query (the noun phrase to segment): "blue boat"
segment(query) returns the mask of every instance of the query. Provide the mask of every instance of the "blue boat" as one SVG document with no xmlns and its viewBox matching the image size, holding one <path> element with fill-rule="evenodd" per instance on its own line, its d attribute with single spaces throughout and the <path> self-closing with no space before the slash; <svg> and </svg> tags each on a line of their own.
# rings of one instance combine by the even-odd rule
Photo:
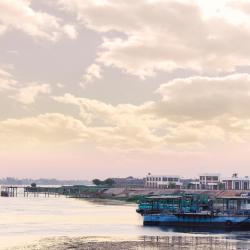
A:
<svg viewBox="0 0 250 250">
<path fill-rule="evenodd" d="M 165 196 L 155 196 L 149 197 L 140 202 L 137 212 L 143 216 L 143 225 L 167 226 L 196 227 L 214 228 L 233 229 L 250 229 L 250 196 L 243 196 L 223 197 L 211 199 L 207 196 L 201 195 L 169 195 Z"/>
</svg>

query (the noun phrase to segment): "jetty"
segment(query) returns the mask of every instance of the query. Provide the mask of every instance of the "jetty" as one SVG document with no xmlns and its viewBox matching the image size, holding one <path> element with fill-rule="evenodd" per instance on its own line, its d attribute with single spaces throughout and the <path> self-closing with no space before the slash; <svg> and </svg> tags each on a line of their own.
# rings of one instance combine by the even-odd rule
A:
<svg viewBox="0 0 250 250">
<path fill-rule="evenodd" d="M 15 197 L 19 196 L 30 197 L 42 197 L 40 196 L 49 197 L 58 197 L 62 195 L 69 198 L 101 198 L 102 194 L 103 188 L 93 187 L 89 187 L 84 185 L 62 186 L 38 186 L 34 183 L 33 183 L 29 186 L 24 186 L 2 185 L 1 188 L 1 193 L 0 193 L 2 197 Z"/>
<path fill-rule="evenodd" d="M 18 189 L 23 187 L 15 186 L 1 186 L 1 196 L 6 197 L 16 197 L 18 194 Z"/>
<path fill-rule="evenodd" d="M 18 186 L 8 185 L 5 185 L 1 186 L 1 193 L 0 193 L 2 197 L 15 197 L 19 196 L 30 197 L 30 196 L 37 197 L 43 195 L 46 197 L 50 197 L 48 196 L 54 195 L 55 197 L 60 195 L 57 188 L 53 187 L 38 187 L 33 185 L 31 186 Z"/>
</svg>

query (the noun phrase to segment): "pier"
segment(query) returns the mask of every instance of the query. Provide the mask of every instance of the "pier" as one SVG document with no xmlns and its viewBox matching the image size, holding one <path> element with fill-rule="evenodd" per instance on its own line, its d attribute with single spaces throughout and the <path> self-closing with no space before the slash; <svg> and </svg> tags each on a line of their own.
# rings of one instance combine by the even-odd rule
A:
<svg viewBox="0 0 250 250">
<path fill-rule="evenodd" d="M 46 186 L 38 186 L 34 183 L 33 183 L 29 186 L 21 186 L 5 185 L 1 186 L 1 196 L 4 197 L 15 197 L 19 196 L 28 197 L 42 197 L 40 196 L 49 197 L 59 197 L 60 195 L 64 195 L 65 197 L 74 198 L 88 198 L 93 197 L 94 194 L 98 194 L 97 189 L 99 188 L 88 187 L 83 185 L 67 186 L 54 187 Z"/>
<path fill-rule="evenodd" d="M 60 194 L 58 188 L 50 187 L 32 187 L 27 186 L 29 187 L 24 187 L 24 189 L 23 191 L 24 197 L 30 197 L 28 196 L 39 197 L 41 195 L 45 196 L 43 197 L 48 197 L 52 196 L 56 197 L 60 196 Z"/>
<path fill-rule="evenodd" d="M 14 186 L 1 186 L 1 196 L 8 197 L 16 197 L 18 194 L 18 189 L 22 187 Z"/>
<path fill-rule="evenodd" d="M 15 186 L 9 185 L 11 186 L 7 186 L 3 185 L 5 186 L 1 186 L 1 196 L 4 197 L 15 197 L 19 196 L 30 197 L 38 197 L 42 195 L 45 197 L 49 197 L 52 196 L 56 197 L 60 196 L 60 192 L 59 192 L 58 188 L 52 187 L 45 187 L 27 186 Z"/>
</svg>

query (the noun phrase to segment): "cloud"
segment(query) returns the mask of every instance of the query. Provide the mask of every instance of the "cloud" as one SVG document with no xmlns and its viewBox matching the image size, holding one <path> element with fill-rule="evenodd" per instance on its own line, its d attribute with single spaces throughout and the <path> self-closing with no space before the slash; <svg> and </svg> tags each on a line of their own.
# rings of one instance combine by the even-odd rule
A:
<svg viewBox="0 0 250 250">
<path fill-rule="evenodd" d="M 62 113 L 41 115 L 25 118 L 4 120 L 0 123 L 6 125 L 2 129 L 2 142 L 9 141 L 12 146 L 12 141 L 25 141 L 29 146 L 43 144 L 53 145 L 53 143 L 70 141 L 78 147 L 89 145 L 101 149 L 112 148 L 118 150 L 151 150 L 162 151 L 166 150 L 181 151 L 197 151 L 204 150 L 209 147 L 220 147 L 224 145 L 247 145 L 250 138 L 250 113 L 249 109 L 250 103 L 250 74 L 233 74 L 220 77 L 203 77 L 199 76 L 175 79 L 163 84 L 154 92 L 158 95 L 158 99 L 137 105 L 122 103 L 115 105 L 93 99 L 78 97 L 68 93 L 61 96 L 52 97 L 59 105 L 74 105 L 78 110 L 79 115 L 74 117 Z M 27 83 L 23 84 L 16 81 L 10 73 L 2 69 L 0 73 L 1 92 L 6 91 L 12 98 L 26 105 L 34 103 L 40 94 L 50 94 L 51 90 L 49 84 Z M 62 139 L 58 135 L 52 136 L 49 142 L 49 132 L 56 129 L 62 133 Z M 34 132 L 31 137 L 27 134 L 29 130 Z M 61 111 L 66 107 L 60 106 Z M 68 136 L 64 141 L 64 134 Z M 11 128 L 10 133 L 6 128 Z M 60 128 L 59 123 L 64 125 Z M 72 108 L 64 110 L 71 110 L 71 115 Z"/>
<path fill-rule="evenodd" d="M 250 5 L 249 1 L 245 0 L 240 0 L 236 1 L 228 1 L 227 5 L 237 10 L 239 10 L 239 13 L 242 13 L 246 15 L 250 15 Z"/>
<path fill-rule="evenodd" d="M 250 117 L 250 112 L 248 108 L 250 104 L 250 74 L 234 74 L 223 77 L 194 77 L 179 79 L 175 79 L 165 84 L 162 84 L 156 92 L 162 96 L 162 101 L 155 106 L 157 112 L 162 115 L 184 117 L 187 119 L 193 119 L 204 120 L 226 115 L 242 118 L 246 117 Z"/>
<path fill-rule="evenodd" d="M 5 70 L 0 68 L 0 92 L 6 90 L 11 90 L 15 89 L 17 85 L 17 81 L 13 78 L 12 74 Z"/>
<path fill-rule="evenodd" d="M 28 83 L 24 83 L 20 82 L 14 78 L 14 77 L 10 72 L 0 68 L 0 92 L 4 93 L 6 96 L 19 102 L 26 105 L 34 103 L 39 95 L 43 94 L 47 94 L 51 93 L 51 88 L 50 84 L 40 83 L 34 82 Z"/>
<path fill-rule="evenodd" d="M 97 64 L 91 64 L 86 70 L 86 71 L 82 78 L 82 82 L 79 84 L 83 87 L 85 87 L 86 84 L 95 80 L 96 79 L 101 79 L 102 77 L 101 71 L 102 71 L 100 66 Z"/>
<path fill-rule="evenodd" d="M 67 93 L 65 95 L 61 96 L 57 96 L 53 97 L 54 100 L 61 103 L 68 104 L 72 104 L 78 106 L 80 109 L 80 115 L 83 120 L 85 124 L 92 124 L 93 121 L 97 120 L 103 124 L 104 123 L 108 122 L 109 118 L 113 115 L 115 115 L 115 107 L 109 104 L 96 100 L 85 98 L 78 98 L 71 94 Z"/>
<path fill-rule="evenodd" d="M 75 26 L 67 24 L 68 25 L 64 25 L 63 29 L 65 34 L 71 39 L 73 40 L 77 38 L 78 36 L 78 32 L 76 30 Z"/>
<path fill-rule="evenodd" d="M 222 77 L 193 77 L 173 80 L 161 85 L 156 91 L 159 96 L 158 100 L 146 102 L 139 105 L 133 105 L 124 103 L 113 105 L 93 99 L 77 97 L 68 93 L 61 96 L 53 96 L 54 101 L 62 105 L 73 105 L 78 109 L 79 114 L 74 117 L 65 114 L 57 113 L 46 114 L 18 119 L 9 119 L 0 121 L 0 138 L 2 142 L 0 148 L 4 148 L 4 143 L 14 148 L 22 143 L 29 148 L 44 146 L 63 145 L 81 149 L 89 146 L 101 150 L 120 150 L 124 152 L 134 151 L 163 152 L 204 152 L 208 149 L 231 147 L 249 147 L 250 131 L 250 113 L 248 109 L 250 102 L 250 76 L 246 74 L 235 74 Z M 33 101 L 32 96 L 27 99 Z"/>
<path fill-rule="evenodd" d="M 57 84 L 56 82 L 56 86 L 60 89 L 65 87 L 64 86 L 62 83 L 58 82 Z"/>
<path fill-rule="evenodd" d="M 13 150 L 18 148 L 25 149 L 50 148 L 56 145 L 59 147 L 67 147 L 84 148 L 84 146 L 92 145 L 96 148 L 105 148 L 110 147 L 120 149 L 126 149 L 138 147 L 141 148 L 150 147 L 152 142 L 152 138 L 145 137 L 145 132 L 143 128 L 138 128 L 137 126 L 129 127 L 105 127 L 85 126 L 83 121 L 63 114 L 55 113 L 49 113 L 31 117 L 16 119 L 9 119 L 0 121 L 0 150 L 7 150 L 11 149 Z"/>
<path fill-rule="evenodd" d="M 115 106 L 96 100 L 85 98 L 79 98 L 70 94 L 66 94 L 62 96 L 53 97 L 56 101 L 67 105 L 70 104 L 79 107 L 80 111 L 80 120 L 84 123 L 89 134 L 89 138 L 96 147 L 105 149 L 108 148 L 129 150 L 135 148 L 139 149 L 150 148 L 158 145 L 162 145 L 162 139 L 151 133 L 150 125 L 154 122 L 145 115 L 139 113 L 140 107 L 129 104 L 122 104 Z"/>
<path fill-rule="evenodd" d="M 13 1 L 5 0 L 1 0 L 0 3 L 1 14 L 0 17 L 0 34 L 6 33 L 6 31 L 14 29 L 22 31 L 31 36 L 51 41 L 57 41 L 64 33 L 71 39 L 76 39 L 77 33 L 74 26 L 69 24 L 63 25 L 60 19 L 45 12 L 37 11 L 31 8 L 31 0 L 11 0 Z"/>
<path fill-rule="evenodd" d="M 145 0 L 131 1 L 114 0 L 102 1 L 58 0 L 59 5 L 63 10 L 74 13 L 80 23 L 88 28 L 104 34 L 104 39 L 97 56 L 96 61 L 105 65 L 118 68 L 130 74 L 133 74 L 143 78 L 155 75 L 157 71 L 172 71 L 178 69 L 189 69 L 201 72 L 229 72 L 234 71 L 238 65 L 249 65 L 250 20 L 250 16 L 244 14 L 240 8 L 235 8 L 226 1 L 211 1 L 203 5 L 202 1 L 149 1 Z M 112 36 L 105 35 L 108 32 L 113 32 Z"/>
<path fill-rule="evenodd" d="M 0 136 L 1 140 L 0 149 L 5 150 L 5 149 L 26 148 L 35 148 L 43 146 L 48 147 L 46 146 L 69 144 L 73 142 L 76 142 L 81 139 L 84 129 L 84 125 L 78 120 L 71 117 L 56 113 L 48 113 L 32 117 L 17 119 L 9 119 L 0 121 Z"/>
<path fill-rule="evenodd" d="M 2 25 L 0 25 L 0 35 L 4 34 L 5 33 L 7 29 L 6 26 Z"/>
<path fill-rule="evenodd" d="M 13 97 L 14 99 L 24 104 L 30 104 L 34 103 L 36 98 L 41 94 L 47 94 L 51 92 L 51 89 L 49 84 L 45 84 L 33 83 L 28 86 L 20 88 L 17 91 L 19 92 L 14 96 Z"/>
<path fill-rule="evenodd" d="M 161 85 L 157 92 L 160 96 L 159 100 L 146 102 L 139 105 L 124 104 L 114 105 L 91 99 L 77 97 L 71 94 L 54 97 L 54 100 L 65 105 L 74 105 L 79 108 L 79 118 L 86 126 L 87 130 L 91 135 L 92 139 L 98 147 L 110 147 L 126 149 L 146 149 L 148 148 L 162 150 L 203 150 L 208 147 L 222 146 L 226 143 L 231 146 L 236 145 L 247 144 L 250 137 L 250 113 L 248 108 L 250 104 L 250 76 L 247 74 L 236 74 L 223 77 L 195 77 L 180 79 L 176 79 Z"/>
</svg>

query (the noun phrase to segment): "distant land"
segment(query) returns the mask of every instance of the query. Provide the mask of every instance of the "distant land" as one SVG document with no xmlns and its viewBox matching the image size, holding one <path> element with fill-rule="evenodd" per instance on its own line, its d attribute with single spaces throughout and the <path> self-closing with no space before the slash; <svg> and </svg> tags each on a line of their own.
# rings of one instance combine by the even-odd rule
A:
<svg viewBox="0 0 250 250">
<path fill-rule="evenodd" d="M 0 184 L 3 185 L 30 185 L 31 183 L 35 183 L 38 185 L 91 185 L 92 183 L 91 181 L 85 180 L 60 180 L 53 178 L 52 179 L 48 178 L 31 179 L 27 178 L 19 179 L 12 177 L 8 177 L 0 179 Z"/>
</svg>

